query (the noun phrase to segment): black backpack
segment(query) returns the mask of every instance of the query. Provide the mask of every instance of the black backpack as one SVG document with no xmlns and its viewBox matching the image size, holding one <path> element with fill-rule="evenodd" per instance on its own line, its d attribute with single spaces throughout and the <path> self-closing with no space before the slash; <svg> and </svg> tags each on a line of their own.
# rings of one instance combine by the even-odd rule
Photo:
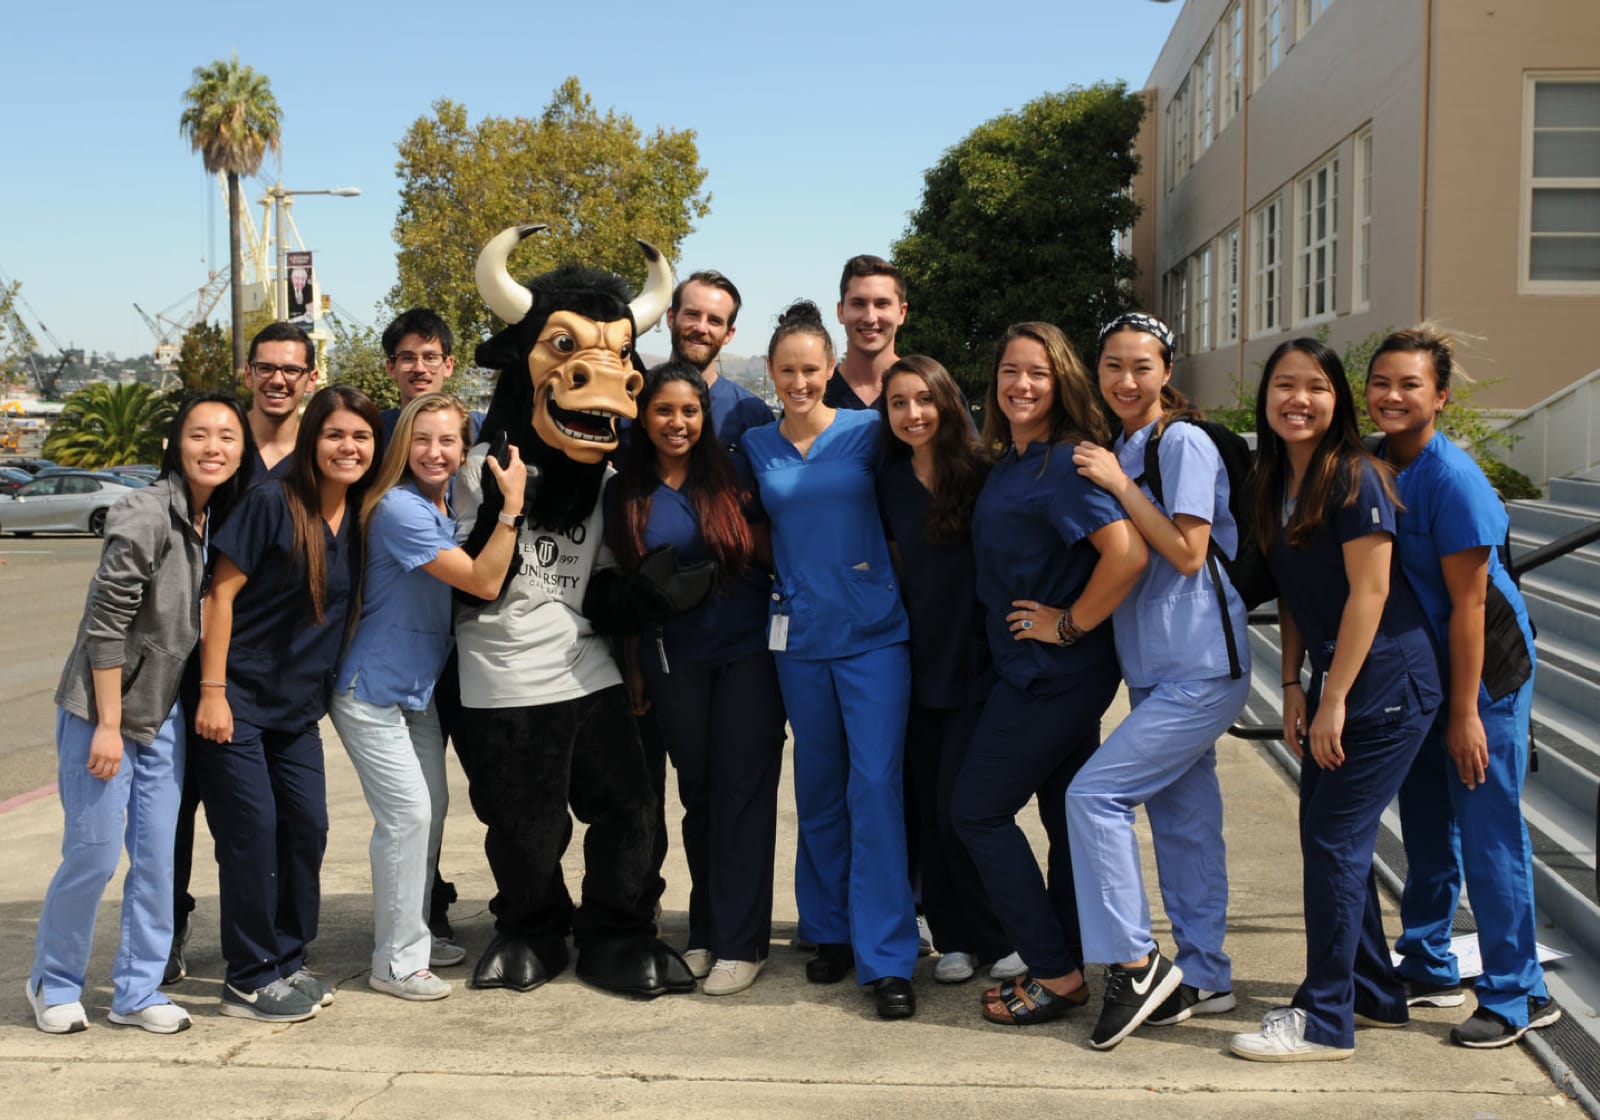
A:
<svg viewBox="0 0 1600 1120">
<path fill-rule="evenodd" d="M 1253 609 L 1277 597 L 1276 585 L 1267 562 L 1250 528 L 1253 521 L 1245 501 L 1246 480 L 1252 468 L 1253 452 L 1241 435 L 1216 422 L 1203 419 L 1184 418 L 1173 422 L 1189 423 L 1200 429 L 1216 447 L 1228 478 L 1230 489 L 1228 505 L 1238 531 L 1237 555 L 1231 560 L 1219 549 L 1214 534 L 1210 540 L 1207 563 L 1222 615 L 1222 624 L 1229 657 L 1230 676 L 1237 680 L 1243 673 L 1238 651 L 1238 638 L 1233 631 L 1218 565 L 1227 572 L 1228 578 L 1248 609 Z M 1146 445 L 1143 477 L 1135 481 L 1147 483 L 1156 501 L 1165 509 L 1159 462 L 1160 434 L 1153 432 Z"/>
</svg>

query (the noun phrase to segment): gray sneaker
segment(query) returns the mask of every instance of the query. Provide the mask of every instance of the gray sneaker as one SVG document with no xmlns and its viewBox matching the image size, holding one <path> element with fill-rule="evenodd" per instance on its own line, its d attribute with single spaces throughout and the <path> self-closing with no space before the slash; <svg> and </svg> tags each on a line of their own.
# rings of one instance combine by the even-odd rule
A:
<svg viewBox="0 0 1600 1120">
<path fill-rule="evenodd" d="M 396 978 L 390 975 L 369 974 L 368 982 L 371 989 L 411 1001 L 430 1001 L 444 998 L 451 994 L 452 986 L 447 982 L 434 975 L 427 969 L 420 969 L 403 978 Z"/>
<path fill-rule="evenodd" d="M 242 992 L 231 984 L 225 984 L 220 1005 L 221 1014 L 270 1022 L 296 1022 L 311 1018 L 317 1014 L 320 1005 L 284 979 L 280 978 L 250 992 Z"/>
<path fill-rule="evenodd" d="M 286 982 L 313 1002 L 322 1007 L 330 1006 L 334 1001 L 334 990 L 319 979 L 307 969 L 303 967 L 284 979 Z"/>
</svg>

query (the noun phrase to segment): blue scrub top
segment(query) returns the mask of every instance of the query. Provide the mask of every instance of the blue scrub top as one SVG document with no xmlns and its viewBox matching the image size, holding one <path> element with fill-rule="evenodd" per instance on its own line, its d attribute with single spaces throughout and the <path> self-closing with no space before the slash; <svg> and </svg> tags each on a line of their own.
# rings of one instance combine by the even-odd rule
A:
<svg viewBox="0 0 1600 1120">
<path fill-rule="evenodd" d="M 1058 609 L 1070 606 L 1082 592 L 1100 555 L 1087 538 L 1098 529 L 1127 516 L 1115 499 L 1077 473 L 1070 445 L 1034 442 L 1020 458 L 1014 448 L 1008 449 L 992 470 L 975 507 L 972 529 L 979 599 L 983 602 L 989 645 L 999 674 L 1015 687 L 1038 696 L 1059 695 L 1086 675 L 1099 675 L 1116 662 L 1111 625 L 1102 625 L 1069 646 L 1015 638 L 1006 619 L 1016 600 L 1033 600 Z"/>
<path fill-rule="evenodd" d="M 876 503 L 875 475 L 879 454 L 877 411 L 840 411 L 812 443 L 808 456 L 802 457 L 775 423 L 746 432 L 741 447 L 756 479 L 761 503 L 770 521 L 777 572 L 770 613 L 789 616 L 786 655 L 806 660 L 848 657 L 908 640 L 908 627 Z"/>
<path fill-rule="evenodd" d="M 325 622 L 319 626 L 312 621 L 304 565 L 294 549 L 292 525 L 282 482 L 252 487 L 212 539 L 212 551 L 228 556 L 248 578 L 233 605 L 233 623 L 227 663 L 228 698 L 233 717 L 256 726 L 294 731 L 312 726 L 326 713 L 342 644 L 350 600 L 358 580 L 359 544 L 358 509 L 348 504 L 336 535 L 323 523 L 326 569 Z"/>
<path fill-rule="evenodd" d="M 729 450 L 737 449 L 744 433 L 750 429 L 771 424 L 775 418 L 771 410 L 761 398 L 725 376 L 719 376 L 709 389 L 712 423 L 718 442 Z"/>
<path fill-rule="evenodd" d="M 451 588 L 446 583 L 423 570 L 423 566 L 456 547 L 454 519 L 443 514 L 407 480 L 388 491 L 375 507 L 366 527 L 366 558 L 362 589 L 361 616 L 353 640 L 340 665 L 334 688 L 340 693 L 354 685 L 356 697 L 375 706 L 395 705 L 415 712 L 426 708 L 453 645 Z"/>
<path fill-rule="evenodd" d="M 764 649 L 771 579 L 752 560 L 738 578 L 729 583 L 719 583 L 706 603 L 641 635 L 639 659 L 659 659 L 665 653 L 665 671 L 704 671 L 727 665 Z M 645 552 L 666 544 L 673 545 L 679 566 L 710 560 L 691 495 L 661 483 L 653 490 L 643 536 Z M 620 488 L 617 475 L 608 480 L 605 500 L 607 524 L 620 524 Z M 753 506 L 745 511 L 750 521 L 760 520 L 760 514 Z M 663 648 L 656 649 L 655 638 L 659 637 Z"/>
<path fill-rule="evenodd" d="M 1164 682 L 1195 681 L 1231 675 L 1217 592 L 1207 565 L 1193 576 L 1184 576 L 1153 548 L 1139 581 L 1113 614 L 1117 651 L 1123 675 L 1131 687 L 1150 688 Z M 1236 556 L 1240 533 L 1228 505 L 1231 485 L 1215 444 L 1198 426 L 1182 422 L 1169 424 L 1157 445 L 1165 506 L 1155 503 L 1171 518 L 1183 513 L 1208 522 L 1217 547 L 1230 558 Z M 1221 564 L 1217 565 L 1245 676 L 1250 674 L 1247 610 Z M 1136 479 L 1143 475 L 1147 444 L 1157 425 L 1153 423 L 1130 435 L 1119 436 L 1114 446 L 1123 470 Z M 1155 500 L 1148 484 L 1140 483 L 1145 497 Z"/>
<path fill-rule="evenodd" d="M 1530 652 L 1534 647 L 1534 638 L 1523 598 L 1501 562 L 1498 550 L 1507 537 L 1508 513 L 1476 462 L 1442 433 L 1436 433 L 1414 461 L 1399 472 L 1396 482 L 1403 508 L 1398 520 L 1397 548 L 1403 570 L 1423 610 L 1441 654 L 1441 667 L 1448 678 L 1448 627 L 1452 606 L 1440 563 L 1443 557 L 1474 548 L 1489 547 L 1489 579 L 1512 607 Z"/>
<path fill-rule="evenodd" d="M 902 593 L 909 621 L 913 705 L 926 709 L 952 709 L 984 701 L 993 687 L 995 673 L 984 625 L 984 613 L 976 592 L 976 569 L 970 537 L 955 542 L 934 544 L 927 541 L 926 524 L 932 496 L 917 478 L 909 457 L 891 459 L 880 472 L 877 483 L 878 499 L 887 537 L 899 552 Z"/>
<path fill-rule="evenodd" d="M 1302 637 L 1313 669 L 1309 699 L 1319 700 L 1323 678 L 1333 660 L 1338 630 L 1350 591 L 1342 549 L 1345 543 L 1371 533 L 1395 534 L 1396 510 L 1372 467 L 1359 463 L 1350 465 L 1329 498 L 1328 514 L 1303 549 L 1289 547 L 1280 531 L 1267 557 L 1280 593 L 1280 606 L 1287 606 Z M 1346 728 L 1395 722 L 1418 708 L 1437 707 L 1442 698 L 1437 654 L 1422 611 L 1396 560 L 1392 564 L 1389 594 L 1369 653 L 1346 699 Z M 1349 471 L 1360 471 L 1355 502 L 1346 502 L 1351 483 Z"/>
</svg>

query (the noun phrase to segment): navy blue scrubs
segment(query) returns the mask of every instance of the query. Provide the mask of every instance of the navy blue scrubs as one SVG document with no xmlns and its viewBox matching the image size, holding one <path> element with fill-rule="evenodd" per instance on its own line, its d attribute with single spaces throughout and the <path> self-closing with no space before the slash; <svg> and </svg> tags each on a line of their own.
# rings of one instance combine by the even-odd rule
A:
<svg viewBox="0 0 1600 1120">
<path fill-rule="evenodd" d="M 857 410 L 872 410 L 872 405 L 862 400 L 844 377 L 840 368 L 837 364 L 824 390 L 823 403 L 836 409 Z"/>
<path fill-rule="evenodd" d="M 707 949 L 719 960 L 764 961 L 770 940 L 779 781 L 785 733 L 785 716 L 772 654 L 766 649 L 766 625 L 771 579 L 752 563 L 740 576 L 719 586 L 705 605 L 641 634 L 637 656 L 655 721 L 677 773 L 684 851 L 691 877 L 687 949 Z M 653 491 L 644 532 L 645 550 L 671 543 L 683 565 L 710 559 L 690 494 L 661 483 Z M 616 478 L 608 488 L 608 502 L 616 500 Z M 617 524 L 613 505 L 607 508 L 607 522 Z"/>
<path fill-rule="evenodd" d="M 719 376 L 708 388 L 712 423 L 718 442 L 731 451 L 736 451 L 745 432 L 772 423 L 775 418 L 770 408 L 760 397 L 725 376 Z"/>
<path fill-rule="evenodd" d="M 327 710 L 351 597 L 359 581 L 360 550 L 356 508 L 347 506 L 337 535 L 323 525 L 326 566 L 325 622 L 313 622 L 303 562 L 293 548 L 293 529 L 282 484 L 271 482 L 251 490 L 211 541 L 213 550 L 230 558 L 248 578 L 235 601 L 227 665 L 227 695 L 235 726 L 231 743 L 199 742 L 191 755 L 218 859 L 223 949 L 228 983 L 245 994 L 303 968 L 305 946 L 316 936 L 320 905 L 320 871 L 328 827 L 322 745 L 317 724 Z"/>
<path fill-rule="evenodd" d="M 1391 563 L 1389 595 L 1369 653 L 1346 698 L 1346 719 L 1340 736 L 1345 761 L 1335 770 L 1323 770 L 1307 754 L 1300 769 L 1300 822 L 1307 957 L 1306 976 L 1291 1002 L 1307 1015 L 1306 1039 L 1345 1050 L 1354 1047 L 1354 1014 L 1388 1022 L 1407 1021 L 1405 990 L 1393 966 L 1384 932 L 1372 860 L 1380 817 L 1404 781 L 1442 699 L 1436 652 L 1422 610 L 1401 571 L 1397 552 Z M 1283 607 L 1289 610 L 1312 663 L 1307 718 L 1314 721 L 1349 592 L 1342 548 L 1347 542 L 1372 533 L 1396 534 L 1395 508 L 1371 467 L 1359 466 L 1355 501 L 1348 502 L 1349 474 L 1331 496 L 1326 517 L 1303 549 L 1290 549 L 1281 533 L 1268 556 Z"/>
<path fill-rule="evenodd" d="M 1119 676 L 1109 621 L 1069 646 L 1015 639 L 1006 620 L 1015 600 L 1031 600 L 1059 608 L 1069 607 L 1081 593 L 1100 557 L 1088 536 L 1126 515 L 1114 499 L 1076 473 L 1070 446 L 1033 443 L 1021 456 L 1009 449 L 990 473 L 974 512 L 972 531 L 979 597 L 983 605 L 989 645 L 999 677 L 981 715 L 950 807 L 955 827 L 978 868 L 1006 936 L 1036 976 L 1058 977 L 1082 967 L 1082 955 L 1065 810 L 1065 793 L 1077 771 L 1100 744 L 1100 720 L 1115 695 Z M 1046 882 L 1015 816 L 1036 795 L 1049 843 Z"/>
<path fill-rule="evenodd" d="M 936 947 L 941 953 L 965 952 L 987 962 L 1011 953 L 1010 944 L 992 913 L 978 870 L 954 830 L 949 807 L 980 713 L 996 679 L 985 633 L 983 608 L 976 595 L 976 571 L 970 534 L 954 542 L 931 543 L 925 530 L 932 496 L 916 476 L 909 456 L 887 462 L 877 479 L 878 501 L 888 539 L 898 553 L 902 595 L 909 621 L 913 692 L 904 749 L 907 787 L 913 808 L 907 822 L 916 821 L 922 906 Z"/>
</svg>

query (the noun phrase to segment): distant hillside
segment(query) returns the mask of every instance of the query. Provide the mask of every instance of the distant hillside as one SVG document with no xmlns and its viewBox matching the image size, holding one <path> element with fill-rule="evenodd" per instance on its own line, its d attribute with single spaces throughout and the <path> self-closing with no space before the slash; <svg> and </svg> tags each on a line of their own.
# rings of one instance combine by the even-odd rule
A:
<svg viewBox="0 0 1600 1120">
<path fill-rule="evenodd" d="M 772 403 L 771 384 L 767 377 L 764 356 L 743 356 L 725 352 L 719 356 L 719 376 L 725 376 Z M 652 367 L 668 359 L 664 355 L 654 355 L 640 352 L 646 365 Z"/>
</svg>

